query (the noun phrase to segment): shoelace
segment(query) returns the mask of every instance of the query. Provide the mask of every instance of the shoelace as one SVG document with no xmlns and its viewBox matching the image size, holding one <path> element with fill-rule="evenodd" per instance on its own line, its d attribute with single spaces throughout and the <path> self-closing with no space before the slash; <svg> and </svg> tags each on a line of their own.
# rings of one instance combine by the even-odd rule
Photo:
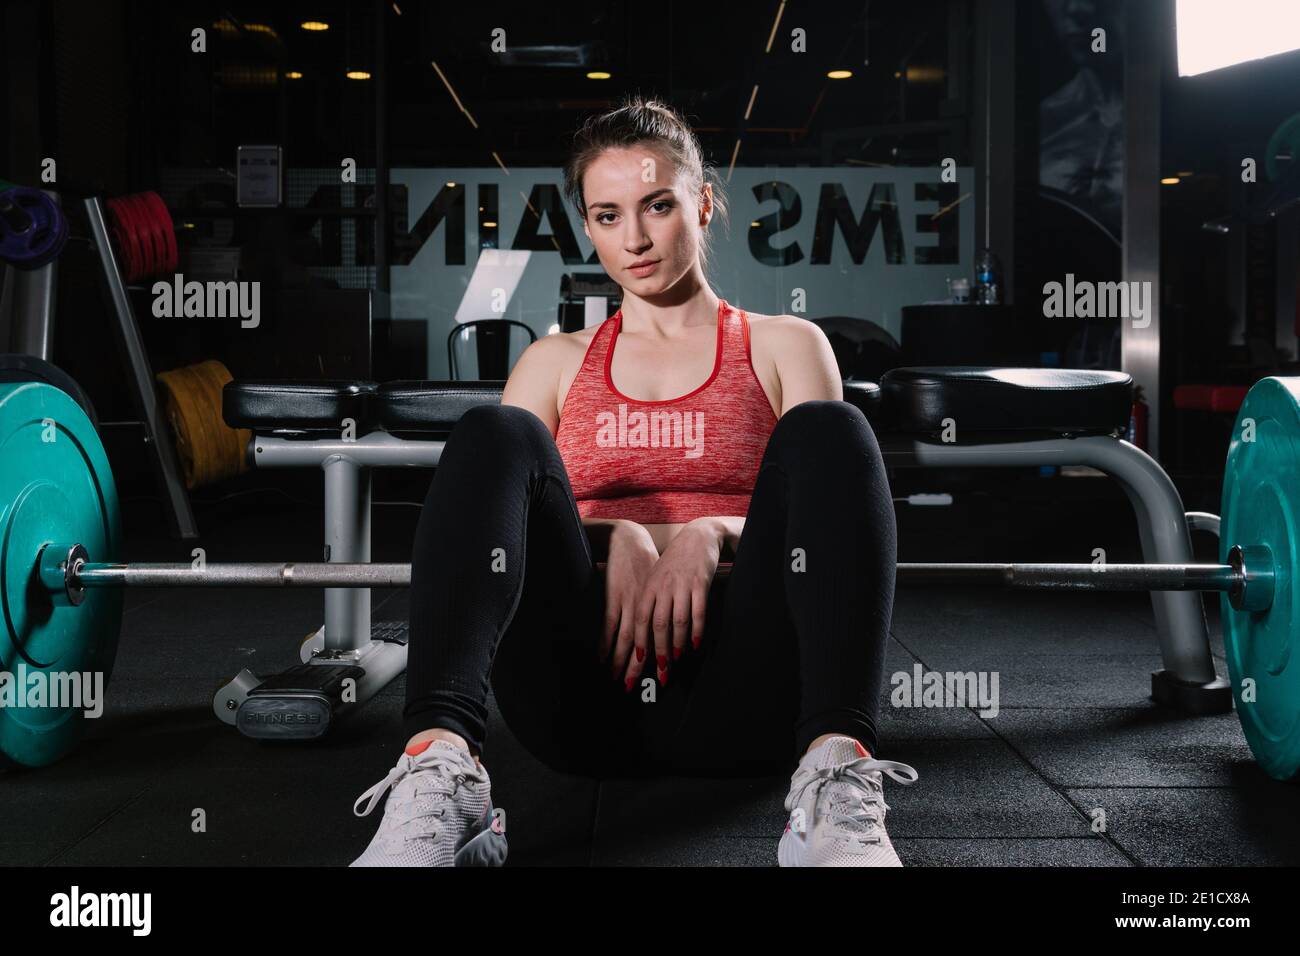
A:
<svg viewBox="0 0 1300 956">
<path fill-rule="evenodd" d="M 785 809 L 791 810 L 800 803 L 809 787 L 816 787 L 829 797 L 829 805 L 824 818 L 833 825 L 843 825 L 850 833 L 841 838 L 845 843 L 852 841 L 863 847 L 870 843 L 880 844 L 882 836 L 875 830 L 883 821 L 885 812 L 890 809 L 884 800 L 880 771 L 898 782 L 909 785 L 920 778 L 914 768 L 900 762 L 867 758 L 860 759 L 827 768 L 806 769 L 797 775 L 785 803 Z M 842 785 L 829 789 L 836 784 L 848 784 L 849 794 Z"/>
<path fill-rule="evenodd" d="M 421 806 L 421 794 L 451 796 L 464 779 L 483 780 L 481 771 L 466 772 L 463 762 L 453 755 L 436 752 L 425 756 L 417 766 L 416 759 L 404 754 L 399 763 L 390 770 L 384 779 L 361 794 L 354 803 L 354 815 L 360 817 L 369 815 L 389 788 L 394 788 L 389 800 L 389 807 L 395 810 L 409 806 L 417 809 L 396 827 L 416 830 L 415 836 L 437 836 L 437 824 L 425 822 L 432 818 L 440 821 L 445 809 L 445 800 Z M 404 779 L 409 779 L 410 787 L 398 787 Z M 364 810 L 359 810 L 359 805 L 368 800 Z M 419 822 L 419 826 L 412 828 L 411 824 Z"/>
</svg>

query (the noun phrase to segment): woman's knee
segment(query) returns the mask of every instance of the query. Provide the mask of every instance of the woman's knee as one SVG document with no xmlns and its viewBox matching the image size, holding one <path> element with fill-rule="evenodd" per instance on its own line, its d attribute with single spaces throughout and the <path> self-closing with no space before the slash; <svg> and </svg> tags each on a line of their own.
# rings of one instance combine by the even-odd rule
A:
<svg viewBox="0 0 1300 956">
<path fill-rule="evenodd" d="M 550 433 L 546 426 L 538 416 L 528 409 L 519 406 L 502 404 L 485 404 L 474 406 L 465 411 L 457 421 L 453 429 L 453 434 L 463 431 L 482 431 L 527 434 L 539 430 L 549 437 Z"/>
<path fill-rule="evenodd" d="M 460 416 L 448 437 L 426 495 L 420 526 L 432 533 L 433 519 L 462 511 L 473 501 L 487 502 L 492 496 L 521 492 L 535 474 L 563 470 L 563 462 L 546 426 L 534 413 L 516 406 L 482 405 L 469 408 Z M 443 523 L 438 523 L 439 532 L 445 530 Z"/>
<path fill-rule="evenodd" d="M 495 452 L 507 454 L 511 460 L 518 460 L 527 450 L 542 457 L 556 451 L 554 439 L 544 422 L 530 410 L 514 405 L 489 404 L 473 406 L 461 415 L 450 434 L 444 456 L 454 445 L 463 446 L 476 455 L 487 455 Z"/>
<path fill-rule="evenodd" d="M 784 431 L 792 431 L 802 434 L 811 430 L 815 432 L 832 432 L 844 430 L 856 431 L 864 428 L 869 432 L 870 426 L 864 414 L 857 406 L 842 400 L 821 399 L 804 401 L 787 410 L 778 421 L 774 434 Z"/>
<path fill-rule="evenodd" d="M 823 463 L 826 458 L 861 457 L 864 453 L 873 461 L 881 459 L 879 445 L 873 430 L 864 413 L 856 406 L 841 400 L 809 400 L 794 406 L 780 418 L 769 440 L 769 444 L 795 449 L 795 460 Z"/>
</svg>

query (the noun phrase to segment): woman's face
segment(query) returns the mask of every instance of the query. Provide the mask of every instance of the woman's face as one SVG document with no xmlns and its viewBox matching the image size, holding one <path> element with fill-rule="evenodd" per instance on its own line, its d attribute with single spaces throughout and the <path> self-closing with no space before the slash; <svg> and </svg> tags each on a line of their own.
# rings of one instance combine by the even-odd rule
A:
<svg viewBox="0 0 1300 956">
<path fill-rule="evenodd" d="M 608 149 L 588 165 L 582 185 L 587 206 L 584 228 L 597 251 L 602 266 L 619 285 L 640 297 L 654 296 L 668 290 L 698 266 L 701 229 L 711 216 L 711 186 L 705 185 L 702 204 L 691 195 L 688 185 L 678 177 L 673 162 L 664 154 L 650 145 Z M 654 269 L 643 276 L 629 270 L 632 264 L 646 260 L 658 262 Z"/>
</svg>

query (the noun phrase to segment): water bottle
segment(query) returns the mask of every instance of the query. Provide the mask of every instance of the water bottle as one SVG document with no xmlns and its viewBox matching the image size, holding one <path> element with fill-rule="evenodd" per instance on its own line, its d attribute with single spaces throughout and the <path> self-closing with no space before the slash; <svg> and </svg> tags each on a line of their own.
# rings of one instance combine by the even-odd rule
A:
<svg viewBox="0 0 1300 956">
<path fill-rule="evenodd" d="M 990 250 L 986 248 L 980 251 L 975 264 L 975 277 L 974 300 L 977 305 L 996 305 L 1000 303 L 1001 274 L 1000 263 L 996 255 Z"/>
</svg>

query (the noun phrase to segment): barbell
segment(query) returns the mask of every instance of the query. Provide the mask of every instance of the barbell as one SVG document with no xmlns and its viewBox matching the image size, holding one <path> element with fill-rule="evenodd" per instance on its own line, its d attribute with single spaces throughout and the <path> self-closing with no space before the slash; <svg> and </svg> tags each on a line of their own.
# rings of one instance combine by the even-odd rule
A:
<svg viewBox="0 0 1300 956">
<path fill-rule="evenodd" d="M 1266 611 L 1273 600 L 1274 580 L 1272 553 L 1266 545 L 1230 548 L 1227 564 L 1145 564 L 897 563 L 897 581 L 902 584 L 964 584 L 999 585 L 1011 588 L 1108 591 L 1192 590 L 1224 592 L 1236 610 Z M 36 556 L 37 577 L 56 606 L 78 606 L 84 601 L 86 589 L 137 587 L 237 587 L 360 588 L 409 587 L 411 565 L 371 563 L 94 563 L 82 544 L 51 543 L 44 545 Z M 717 576 L 729 577 L 731 562 L 721 562 Z M 602 572 L 606 562 L 596 562 Z"/>
<path fill-rule="evenodd" d="M 121 529 L 115 485 L 98 435 L 80 406 L 61 390 L 44 383 L 0 384 L 0 604 L 10 641 L 0 652 L 4 672 L 21 661 L 28 671 L 101 671 L 107 684 L 120 631 L 123 587 L 402 587 L 410 584 L 410 564 L 286 563 L 115 563 Z M 1300 491 L 1300 379 L 1265 378 L 1251 389 L 1241 409 L 1227 458 L 1221 530 L 1223 544 L 1223 564 L 898 564 L 897 580 L 902 585 L 975 584 L 1019 588 L 1106 591 L 1197 590 L 1221 593 L 1225 647 L 1235 701 L 1245 736 L 1263 770 L 1282 780 L 1300 772 L 1300 655 L 1293 653 L 1298 632 L 1296 525 Z M 0 755 L 34 767 L 55 761 L 76 743 L 82 722 L 82 710 L 47 706 L 34 713 L 0 706 Z"/>
</svg>

